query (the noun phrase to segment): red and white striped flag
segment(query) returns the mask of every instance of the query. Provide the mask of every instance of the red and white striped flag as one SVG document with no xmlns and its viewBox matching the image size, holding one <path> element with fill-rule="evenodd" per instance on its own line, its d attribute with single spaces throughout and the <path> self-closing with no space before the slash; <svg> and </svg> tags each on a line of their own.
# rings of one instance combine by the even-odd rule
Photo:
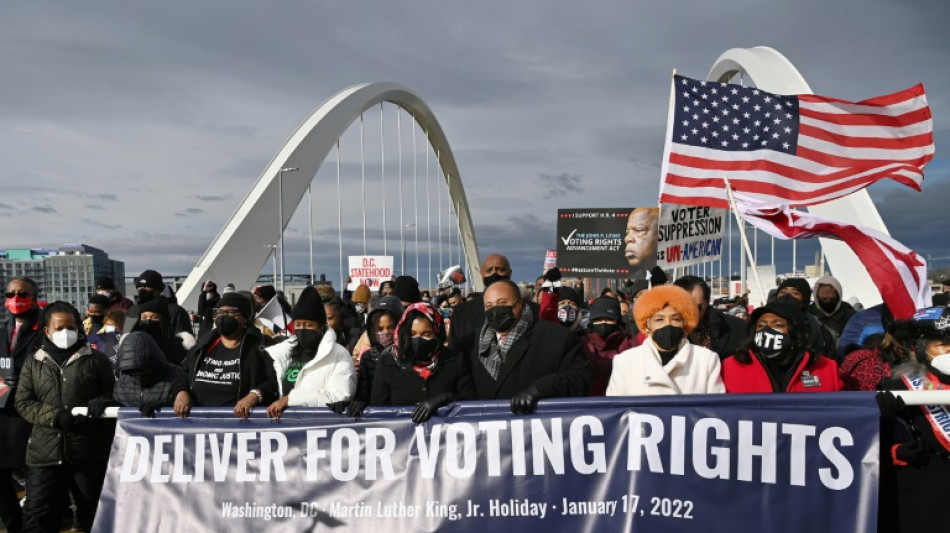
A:
<svg viewBox="0 0 950 533">
<path fill-rule="evenodd" d="M 781 239 L 792 239 L 821 237 L 837 239 L 845 242 L 858 256 L 894 317 L 900 319 L 908 319 L 920 308 L 930 307 L 932 294 L 927 278 L 927 265 L 924 259 L 901 243 L 882 233 L 872 229 L 826 219 L 807 213 L 791 209 L 787 205 L 761 204 L 736 197 L 736 208 L 744 220 L 769 234 Z"/>
<path fill-rule="evenodd" d="M 757 89 L 674 76 L 674 96 L 663 163 L 660 202 L 728 208 L 724 179 L 728 178 L 733 190 L 760 202 L 807 206 L 829 201 L 859 190 L 880 179 L 888 178 L 918 190 L 922 189 L 923 167 L 933 158 L 932 118 L 923 86 L 919 85 L 897 93 L 855 103 L 813 95 L 776 95 Z"/>
</svg>

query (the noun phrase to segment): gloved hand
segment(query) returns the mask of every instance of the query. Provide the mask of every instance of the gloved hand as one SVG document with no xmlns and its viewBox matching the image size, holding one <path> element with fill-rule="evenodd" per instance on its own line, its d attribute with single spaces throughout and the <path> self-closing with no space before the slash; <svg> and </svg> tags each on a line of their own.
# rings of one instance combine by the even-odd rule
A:
<svg viewBox="0 0 950 533">
<path fill-rule="evenodd" d="M 543 276 L 544 281 L 542 284 L 542 290 L 546 290 L 550 291 L 561 287 L 561 274 L 557 266 L 546 271 Z"/>
<path fill-rule="evenodd" d="M 910 466 L 915 466 L 919 467 L 927 464 L 929 460 L 929 452 L 926 447 L 919 441 L 915 440 L 906 442 L 896 446 L 893 452 L 895 458 L 900 461 Z"/>
<path fill-rule="evenodd" d="M 903 400 L 889 391 L 881 391 L 876 394 L 876 399 L 880 409 L 882 416 L 893 416 L 905 408 L 906 406 Z"/>
<path fill-rule="evenodd" d="M 348 407 L 347 416 L 354 418 L 359 418 L 367 406 L 366 402 L 355 400 L 350 402 Z"/>
<path fill-rule="evenodd" d="M 327 403 L 326 406 L 333 412 L 337 414 L 342 415 L 345 413 L 349 402 L 345 401 L 337 401 L 335 402 Z"/>
<path fill-rule="evenodd" d="M 118 405 L 112 398 L 97 397 L 89 401 L 87 405 L 87 416 L 90 418 L 99 418 L 103 415 L 106 408 L 114 405 Z"/>
<path fill-rule="evenodd" d="M 417 404 L 412 414 L 412 421 L 417 424 L 427 421 L 437 412 L 439 408 L 456 401 L 455 395 L 451 393 L 442 393 Z"/>
<path fill-rule="evenodd" d="M 151 400 L 153 401 L 148 401 L 139 406 L 139 410 L 142 415 L 150 418 L 154 417 L 157 410 L 161 407 L 165 405 L 165 403 L 159 400 Z"/>
<path fill-rule="evenodd" d="M 530 414 L 534 412 L 537 404 L 541 397 L 540 391 L 535 386 L 529 386 L 528 388 L 512 397 L 511 402 L 511 411 L 515 414 Z"/>
<path fill-rule="evenodd" d="M 85 421 L 86 417 L 82 415 L 73 415 L 69 410 L 63 409 L 56 413 L 54 421 L 54 427 L 64 430 L 69 430 L 77 426 Z"/>
</svg>

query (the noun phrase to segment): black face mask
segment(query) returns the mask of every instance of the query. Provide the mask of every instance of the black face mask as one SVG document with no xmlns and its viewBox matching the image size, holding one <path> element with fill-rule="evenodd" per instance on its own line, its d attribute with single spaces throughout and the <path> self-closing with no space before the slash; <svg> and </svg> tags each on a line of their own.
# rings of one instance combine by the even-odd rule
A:
<svg viewBox="0 0 950 533">
<path fill-rule="evenodd" d="M 779 296 L 775 298 L 775 302 L 789 305 L 799 309 L 802 307 L 802 303 L 799 299 L 792 295 L 786 293 Z"/>
<path fill-rule="evenodd" d="M 215 321 L 215 325 L 220 334 L 225 337 L 231 337 L 241 328 L 241 324 L 234 316 L 220 316 Z"/>
<path fill-rule="evenodd" d="M 513 311 L 513 306 L 495 306 L 485 312 L 486 322 L 489 328 L 497 332 L 506 332 L 511 329 L 517 318 Z"/>
<path fill-rule="evenodd" d="M 791 349 L 791 337 L 788 333 L 784 333 L 767 326 L 756 332 L 754 336 L 754 343 L 759 354 L 767 358 L 774 358 Z"/>
<path fill-rule="evenodd" d="M 145 320 L 141 320 L 141 318 L 134 328 L 137 331 L 147 332 L 156 342 L 161 343 L 163 339 L 164 330 L 161 321 Z"/>
<path fill-rule="evenodd" d="M 492 284 L 500 280 L 504 280 L 509 278 L 496 273 L 487 277 L 483 277 L 484 285 L 486 289 Z"/>
<path fill-rule="evenodd" d="M 597 334 L 602 338 L 605 339 L 613 333 L 618 330 L 619 327 L 618 324 L 606 323 L 599 323 L 591 325 L 591 332 Z"/>
<path fill-rule="evenodd" d="M 137 299 L 139 304 L 145 303 L 150 301 L 155 298 L 155 294 L 149 290 L 145 289 L 139 289 L 137 292 Z"/>
<path fill-rule="evenodd" d="M 829 313 L 833 313 L 841 299 L 838 298 L 833 298 L 829 299 L 819 299 L 819 306 L 824 312 Z"/>
<path fill-rule="evenodd" d="M 412 357 L 414 362 L 420 362 L 431 361 L 433 355 L 436 351 L 438 347 L 438 338 L 426 339 L 422 337 L 412 337 L 410 341 L 411 343 Z"/>
<path fill-rule="evenodd" d="M 667 325 L 654 331 L 651 336 L 653 340 L 660 349 L 667 351 L 677 349 L 684 336 L 684 332 L 683 328 L 671 325 Z"/>
<path fill-rule="evenodd" d="M 302 349 L 307 352 L 316 352 L 317 349 L 323 337 L 323 332 L 317 330 L 305 329 L 298 329 L 294 331 L 299 344 Z"/>
</svg>

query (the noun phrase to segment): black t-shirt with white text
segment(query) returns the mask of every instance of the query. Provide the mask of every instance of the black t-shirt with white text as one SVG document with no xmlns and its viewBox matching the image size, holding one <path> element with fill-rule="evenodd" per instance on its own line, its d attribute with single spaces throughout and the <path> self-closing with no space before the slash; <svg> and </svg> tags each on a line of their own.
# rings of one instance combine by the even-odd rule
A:
<svg viewBox="0 0 950 533">
<path fill-rule="evenodd" d="M 234 406 L 238 399 L 240 380 L 240 364 L 241 344 L 231 350 L 219 342 L 206 357 L 199 361 L 192 389 L 195 397 L 197 406 L 212 407 Z"/>
</svg>

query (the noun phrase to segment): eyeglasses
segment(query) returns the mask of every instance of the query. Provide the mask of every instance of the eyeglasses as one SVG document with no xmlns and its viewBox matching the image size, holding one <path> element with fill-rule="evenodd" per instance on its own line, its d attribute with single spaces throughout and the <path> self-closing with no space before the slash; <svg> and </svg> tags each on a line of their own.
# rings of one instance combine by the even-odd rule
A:
<svg viewBox="0 0 950 533">
<path fill-rule="evenodd" d="M 224 316 L 235 317 L 243 315 L 239 310 L 219 309 L 214 310 L 214 317 L 216 318 Z"/>
<path fill-rule="evenodd" d="M 27 297 L 31 297 L 32 295 L 31 293 L 23 291 L 18 291 L 14 292 L 6 292 L 5 295 L 6 298 L 10 298 L 19 297 L 23 298 Z"/>
</svg>

